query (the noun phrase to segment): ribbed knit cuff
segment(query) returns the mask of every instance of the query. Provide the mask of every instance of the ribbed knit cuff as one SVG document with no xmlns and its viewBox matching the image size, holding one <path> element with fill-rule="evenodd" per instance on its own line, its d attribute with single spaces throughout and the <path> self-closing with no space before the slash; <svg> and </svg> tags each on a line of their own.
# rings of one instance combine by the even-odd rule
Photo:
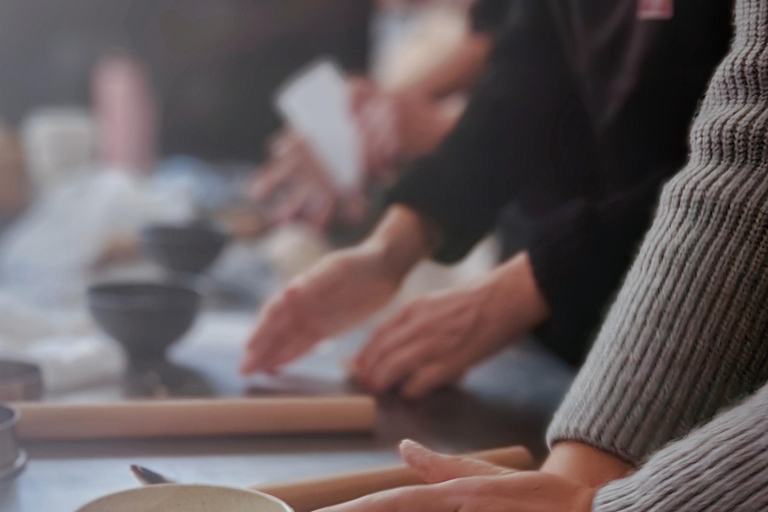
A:
<svg viewBox="0 0 768 512">
<path fill-rule="evenodd" d="M 593 512 L 743 512 L 765 511 L 768 506 L 768 410 L 768 389 L 763 388 L 746 402 L 721 415 L 701 429 L 659 451 L 646 464 L 630 477 L 611 483 L 599 490 L 593 505 Z"/>
</svg>

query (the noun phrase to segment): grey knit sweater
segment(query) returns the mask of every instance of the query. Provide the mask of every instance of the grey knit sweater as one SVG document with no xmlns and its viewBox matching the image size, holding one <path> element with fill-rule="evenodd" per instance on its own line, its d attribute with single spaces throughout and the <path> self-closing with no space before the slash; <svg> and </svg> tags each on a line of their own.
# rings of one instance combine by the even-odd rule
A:
<svg viewBox="0 0 768 512">
<path fill-rule="evenodd" d="M 736 34 L 731 50 L 713 78 L 691 133 L 691 155 L 688 165 L 665 186 L 657 215 L 586 363 L 549 429 L 550 444 L 567 439 L 587 443 L 637 463 L 637 473 L 601 488 L 594 503 L 594 511 L 768 511 L 768 351 L 768 0 L 737 0 L 735 17 Z"/>
</svg>

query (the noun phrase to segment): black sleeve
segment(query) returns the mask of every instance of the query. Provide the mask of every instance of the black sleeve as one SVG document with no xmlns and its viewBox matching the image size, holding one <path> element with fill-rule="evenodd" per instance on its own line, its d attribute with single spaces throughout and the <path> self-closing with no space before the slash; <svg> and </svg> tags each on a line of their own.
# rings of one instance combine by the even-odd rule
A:
<svg viewBox="0 0 768 512">
<path fill-rule="evenodd" d="M 551 139 L 562 119 L 563 106 L 571 104 L 575 89 L 574 80 L 546 7 L 540 0 L 530 0 L 499 43 L 486 71 L 456 128 L 433 154 L 415 163 L 389 192 L 387 202 L 404 204 L 432 219 L 443 231 L 444 244 L 434 257 L 444 262 L 458 262 L 493 226 L 497 215 L 506 203 L 545 176 L 556 175 Z M 579 117 L 582 126 L 568 126 L 578 132 L 592 132 L 587 115 Z M 594 143 L 568 153 L 581 153 L 588 160 L 596 153 Z"/>
<path fill-rule="evenodd" d="M 654 173 L 636 186 L 626 188 L 598 201 L 591 201 L 581 198 L 570 201 L 547 217 L 528 247 L 528 251 L 536 282 L 545 297 L 552 313 L 550 320 L 536 330 L 537 338 L 570 364 L 579 365 L 589 349 L 589 344 L 601 322 L 604 313 L 630 265 L 643 235 L 649 227 L 663 182 L 674 173 L 675 168 L 671 167 Z"/>
<path fill-rule="evenodd" d="M 513 11 L 513 0 L 476 0 L 473 4 L 470 10 L 470 23 L 473 32 L 480 32 L 490 35 L 495 38 L 499 37 L 503 32 L 508 23 Z"/>
</svg>

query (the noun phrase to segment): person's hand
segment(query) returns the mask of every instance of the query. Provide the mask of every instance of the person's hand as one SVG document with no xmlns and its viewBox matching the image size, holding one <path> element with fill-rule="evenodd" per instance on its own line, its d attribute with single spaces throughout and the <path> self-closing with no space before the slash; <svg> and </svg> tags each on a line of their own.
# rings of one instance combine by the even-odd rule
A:
<svg viewBox="0 0 768 512">
<path fill-rule="evenodd" d="M 319 512 L 386 512 L 399 511 L 446 512 L 590 512 L 595 493 L 595 489 L 556 475 L 532 471 L 518 472 L 471 459 L 439 455 L 413 442 L 406 441 L 401 444 L 401 452 L 406 461 L 429 485 L 406 487 L 372 495 L 344 504 L 323 509 Z"/>
<path fill-rule="evenodd" d="M 368 181 L 379 180 L 389 175 L 392 171 L 397 162 L 399 149 L 398 114 L 395 103 L 391 95 L 383 92 L 371 79 L 364 77 L 353 77 L 348 80 L 350 92 L 352 112 L 359 132 L 363 162 L 363 174 Z"/>
<path fill-rule="evenodd" d="M 399 384 L 401 394 L 407 398 L 419 398 L 443 386 L 458 380 L 471 366 L 493 354 L 543 321 L 548 314 L 547 306 L 536 285 L 527 255 L 523 253 L 493 271 L 480 282 L 439 292 L 417 299 L 380 326 L 356 360 L 355 371 L 358 381 L 372 391 L 381 393 Z"/>
<path fill-rule="evenodd" d="M 351 93 L 353 113 L 360 131 L 362 140 L 365 174 L 370 179 L 381 179 L 387 176 L 397 163 L 412 160 L 432 152 L 454 127 L 459 115 L 444 108 L 440 102 L 419 90 L 406 89 L 397 91 L 384 91 L 369 79 L 363 78 L 353 78 L 349 81 Z"/>
<path fill-rule="evenodd" d="M 319 229 L 326 227 L 333 217 L 342 198 L 338 192 L 330 176 L 304 139 L 292 130 L 278 136 L 270 145 L 271 157 L 260 173 L 256 175 L 249 188 L 248 194 L 254 201 L 276 203 L 275 211 L 271 215 L 274 221 L 281 222 L 302 220 Z"/>
<path fill-rule="evenodd" d="M 388 302 L 395 293 L 400 283 L 400 277 L 388 269 L 382 255 L 365 247 L 358 247 L 335 252 L 327 256 L 308 272 L 299 276 L 281 293 L 266 304 L 261 314 L 255 331 L 248 344 L 246 358 L 242 366 L 242 373 L 248 373 L 257 370 L 271 372 L 303 354 L 322 339 L 344 331 Z"/>
<path fill-rule="evenodd" d="M 404 161 L 410 161 L 427 155 L 433 152 L 454 128 L 462 112 L 449 108 L 445 108 L 443 104 L 419 90 L 413 90 L 404 90 L 394 93 L 391 100 L 394 105 L 399 144 L 398 149 L 398 157 Z"/>
<path fill-rule="evenodd" d="M 429 255 L 432 234 L 415 213 L 405 207 L 391 207 L 372 235 L 361 245 L 328 255 L 314 267 L 297 278 L 263 308 L 254 333 L 248 343 L 246 355 L 241 367 L 241 372 L 247 374 L 257 370 L 272 372 L 306 352 L 316 343 L 327 337 L 341 333 L 386 304 L 396 292 L 402 280 L 415 263 Z"/>
</svg>

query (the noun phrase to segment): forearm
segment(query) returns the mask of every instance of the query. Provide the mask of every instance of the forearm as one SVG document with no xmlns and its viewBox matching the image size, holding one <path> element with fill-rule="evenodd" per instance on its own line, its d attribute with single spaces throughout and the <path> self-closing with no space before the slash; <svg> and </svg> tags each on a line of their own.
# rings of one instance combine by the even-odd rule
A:
<svg viewBox="0 0 768 512">
<path fill-rule="evenodd" d="M 575 84 L 559 41 L 554 35 L 554 23 L 539 11 L 546 9 L 545 2 L 529 2 L 527 10 L 504 40 L 507 50 L 504 57 L 490 63 L 456 127 L 433 153 L 414 164 L 388 194 L 389 202 L 407 205 L 427 215 L 441 226 L 445 240 L 434 257 L 440 261 L 451 263 L 458 261 L 491 229 L 505 205 L 527 191 L 541 173 L 556 173 L 551 155 L 553 136 L 561 131 L 563 104 L 573 98 Z M 561 86 L 552 88 L 553 82 Z"/>
<path fill-rule="evenodd" d="M 412 120 L 400 127 L 400 147 L 398 159 L 403 162 L 409 162 L 429 155 L 436 150 L 455 128 L 462 112 L 443 109 L 440 105 L 434 104 L 431 109 L 431 114 L 428 119 Z M 421 101 L 431 101 L 425 99 Z"/>
<path fill-rule="evenodd" d="M 569 442 L 565 442 L 555 445 L 541 469 L 544 472 L 558 475 L 592 488 L 598 488 L 610 482 L 627 476 L 635 467 L 631 464 L 617 457 L 585 444 Z"/>
<path fill-rule="evenodd" d="M 513 339 L 533 329 L 546 320 L 550 314 L 549 307 L 535 280 L 527 252 L 523 252 L 500 265 L 486 275 L 477 283 L 472 285 L 484 290 L 483 313 L 483 328 L 492 327 L 496 338 L 506 338 Z"/>
<path fill-rule="evenodd" d="M 373 233 L 359 246 L 361 250 L 370 251 L 376 254 L 386 262 L 386 266 L 398 279 L 403 277 L 420 261 L 427 258 L 434 252 L 441 242 L 440 230 L 432 223 L 407 206 L 394 205 L 389 207 Z"/>
<path fill-rule="evenodd" d="M 493 38 L 481 33 L 472 33 L 466 37 L 454 54 L 425 76 L 405 88 L 409 92 L 413 92 L 433 98 L 440 98 L 468 88 L 475 84 L 479 78 L 485 66 L 493 45 Z"/>
</svg>

